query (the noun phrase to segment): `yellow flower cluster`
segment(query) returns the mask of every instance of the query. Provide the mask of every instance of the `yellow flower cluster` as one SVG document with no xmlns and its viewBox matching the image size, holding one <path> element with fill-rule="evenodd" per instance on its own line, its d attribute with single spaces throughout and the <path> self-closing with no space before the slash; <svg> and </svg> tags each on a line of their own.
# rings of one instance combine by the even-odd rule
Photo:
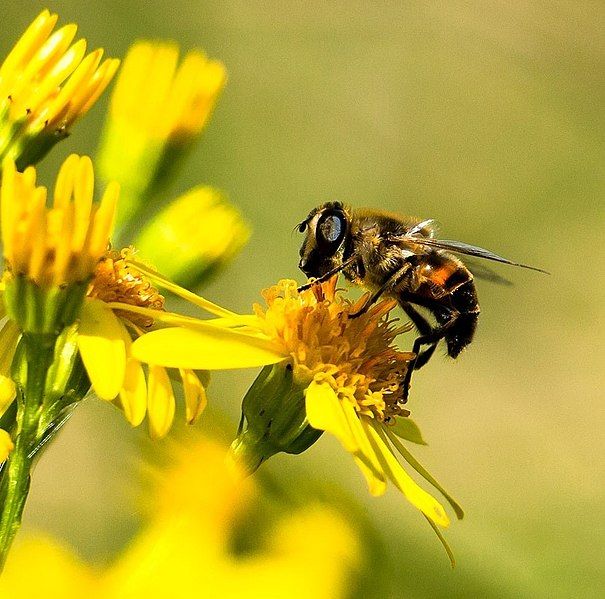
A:
<svg viewBox="0 0 605 599">
<path fill-rule="evenodd" d="M 111 101 L 110 114 L 117 124 L 146 134 L 149 138 L 163 140 L 182 137 L 191 138 L 200 132 L 208 120 L 220 92 L 226 81 L 226 70 L 221 62 L 208 59 L 200 50 L 193 50 L 185 55 L 182 62 L 178 64 L 179 51 L 175 44 L 165 44 L 141 41 L 133 45 L 127 55 Z"/>
<path fill-rule="evenodd" d="M 94 174 L 90 157 L 72 154 L 62 165 L 55 186 L 52 207 L 47 209 L 47 188 L 36 185 L 36 172 L 33 166 L 28 168 L 21 175 L 10 158 L 4 161 L 1 194 L 1 220 L 4 257 L 10 278 L 22 276 L 44 288 L 65 286 L 70 284 L 86 282 L 92 275 L 100 258 L 107 249 L 120 187 L 115 182 L 108 185 L 101 202 L 97 205 L 93 202 Z"/>
<path fill-rule="evenodd" d="M 351 585 L 363 564 L 363 552 L 358 531 L 337 511 L 325 504 L 311 503 L 297 510 L 284 504 L 281 514 L 272 515 L 262 529 L 256 532 L 257 547 L 241 556 L 233 552 L 232 539 L 237 530 L 255 525 L 245 520 L 248 511 L 263 500 L 263 489 L 253 481 L 225 468 L 224 459 L 225 447 L 203 440 L 191 445 L 180 448 L 168 470 L 157 473 L 155 499 L 150 507 L 152 517 L 146 526 L 107 568 L 92 568 L 55 541 L 42 538 L 29 540 L 16 546 L 0 582 L 0 594 L 7 597 L 20 596 L 69 599 L 73 597 L 146 599 L 150 597 L 218 597 L 225 599 L 282 597 L 286 595 L 293 599 L 335 599 L 348 596 Z M 275 514 L 275 505 L 269 514 Z"/>
<path fill-rule="evenodd" d="M 17 161 L 24 152 L 39 157 L 70 128 L 74 121 L 86 113 L 95 103 L 113 77 L 119 65 L 119 59 L 107 59 L 102 62 L 103 50 L 98 49 L 86 55 L 86 42 L 83 38 L 72 44 L 78 27 L 71 23 L 52 33 L 59 16 L 44 9 L 32 23 L 16 44 L 0 68 L 0 156 L 10 156 Z M 28 147 L 28 140 L 23 138 L 34 138 L 31 143 L 41 147 L 38 149 Z M 39 136 L 42 132 L 50 138 L 43 141 Z"/>
</svg>

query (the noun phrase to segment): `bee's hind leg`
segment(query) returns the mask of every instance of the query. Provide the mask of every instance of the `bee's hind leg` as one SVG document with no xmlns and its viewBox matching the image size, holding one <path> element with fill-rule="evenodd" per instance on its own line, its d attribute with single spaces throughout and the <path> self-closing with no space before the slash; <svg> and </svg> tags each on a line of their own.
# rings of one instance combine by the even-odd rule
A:
<svg viewBox="0 0 605 599">
<path fill-rule="evenodd" d="M 404 401 L 407 401 L 409 393 L 409 388 L 413 371 L 419 369 L 429 361 L 433 354 L 439 341 L 445 336 L 453 321 L 453 319 L 444 325 L 434 329 L 429 322 L 412 306 L 406 302 L 401 302 L 402 309 L 404 310 L 419 332 L 420 336 L 416 338 L 412 350 L 415 356 L 408 365 L 408 369 L 403 383 L 404 393 Z M 422 345 L 430 346 L 423 351 L 421 350 Z"/>
</svg>

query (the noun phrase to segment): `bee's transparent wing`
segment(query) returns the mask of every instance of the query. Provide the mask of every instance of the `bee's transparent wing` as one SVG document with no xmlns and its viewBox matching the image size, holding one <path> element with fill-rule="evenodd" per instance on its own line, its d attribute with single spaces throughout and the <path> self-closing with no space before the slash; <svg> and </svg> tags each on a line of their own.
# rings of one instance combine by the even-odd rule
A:
<svg viewBox="0 0 605 599">
<path fill-rule="evenodd" d="M 470 256 L 465 258 L 464 262 L 473 275 L 475 279 L 479 279 L 491 283 L 503 286 L 514 286 L 514 282 L 498 273 L 495 268 L 490 267 L 485 261 Z"/>
<path fill-rule="evenodd" d="M 422 237 L 408 236 L 408 239 L 414 243 L 465 255 L 466 255 L 528 269 L 547 274 L 550 274 L 542 269 L 528 265 L 511 261 L 488 250 L 477 246 L 473 246 L 465 243 L 453 240 L 448 240 L 434 239 Z"/>
</svg>

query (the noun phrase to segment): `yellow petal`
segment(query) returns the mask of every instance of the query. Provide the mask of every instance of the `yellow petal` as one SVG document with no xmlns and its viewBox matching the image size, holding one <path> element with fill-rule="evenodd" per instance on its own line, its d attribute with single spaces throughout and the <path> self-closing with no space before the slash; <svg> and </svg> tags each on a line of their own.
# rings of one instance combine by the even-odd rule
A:
<svg viewBox="0 0 605 599">
<path fill-rule="evenodd" d="M 14 448 L 14 444 L 8 432 L 0 428 L 0 463 L 5 461 L 10 453 Z"/>
<path fill-rule="evenodd" d="M 69 110 L 66 118 L 71 121 L 83 115 L 89 111 L 109 84 L 116 72 L 120 64 L 120 59 L 106 59 L 95 72 L 80 93 L 75 93 L 69 105 Z"/>
<path fill-rule="evenodd" d="M 432 496 L 416 484 L 403 468 L 393 454 L 384 433 L 380 431 L 381 423 L 371 423 L 364 420 L 362 424 L 385 472 L 396 486 L 400 489 L 410 503 L 416 507 L 434 523 L 443 527 L 449 526 L 450 521 L 442 505 Z"/>
<path fill-rule="evenodd" d="M 359 447 L 341 406 L 341 402 L 329 384 L 313 381 L 306 390 L 305 401 L 307 418 L 311 427 L 328 432 L 337 437 L 347 451 L 354 453 L 359 452 Z"/>
<path fill-rule="evenodd" d="M 126 367 L 126 343 L 124 335 L 129 335 L 124 327 L 111 310 L 101 300 L 89 299 L 83 305 L 78 335 L 78 345 L 82 359 L 95 392 L 101 399 L 112 400 L 117 396 L 123 385 Z"/>
<path fill-rule="evenodd" d="M 199 323 L 194 329 L 175 327 L 150 332 L 138 338 L 133 344 L 132 354 L 142 362 L 170 367 L 197 370 L 211 370 L 256 367 L 280 362 L 287 357 L 268 339 L 264 339 L 231 330 Z"/>
<path fill-rule="evenodd" d="M 185 399 L 186 411 L 186 419 L 189 424 L 194 423 L 204 410 L 207 404 L 206 392 L 202 383 L 194 371 L 191 370 L 179 369 L 180 374 L 182 379 Z"/>
<path fill-rule="evenodd" d="M 364 476 L 366 480 L 370 494 L 375 497 L 381 496 L 386 492 L 387 484 L 385 478 L 377 475 L 376 471 L 368 467 L 364 461 L 354 455 L 354 461 Z"/>
<path fill-rule="evenodd" d="M 148 415 L 150 435 L 156 439 L 164 437 L 170 428 L 174 417 L 175 407 L 175 399 L 169 377 L 165 369 L 159 366 L 150 366 L 149 372 L 148 389 Z"/>
<path fill-rule="evenodd" d="M 2 416 L 8 407 L 9 407 L 16 396 L 16 389 L 14 381 L 9 377 L 0 374 L 0 416 Z"/>
<path fill-rule="evenodd" d="M 143 420 L 145 416 L 147 408 L 147 388 L 144 371 L 139 361 L 131 357 L 127 361 L 123 386 L 119 393 L 120 397 L 120 401 L 126 418 L 132 426 L 138 426 Z"/>
<path fill-rule="evenodd" d="M 370 493 L 374 496 L 380 496 L 386 491 L 387 483 L 387 477 L 361 423 L 360 417 L 351 404 L 343 405 L 343 411 L 359 448 L 355 460 L 366 479 Z"/>
<path fill-rule="evenodd" d="M 129 263 L 141 273 L 149 278 L 155 283 L 185 300 L 215 315 L 222 317 L 230 317 L 237 316 L 235 313 L 209 301 L 182 287 L 165 278 L 163 275 L 139 262 L 129 261 Z"/>
<path fill-rule="evenodd" d="M 56 14 L 51 14 L 45 8 L 31 24 L 24 33 L 6 58 L 0 70 L 0 80 L 3 80 L 12 74 L 12 71 L 22 68 L 24 64 L 32 58 L 35 53 L 43 44 L 50 34 L 58 18 Z"/>
<path fill-rule="evenodd" d="M 382 495 L 386 490 L 386 478 L 379 461 L 362 427 L 358 416 L 353 406 L 345 402 L 340 401 L 330 384 L 313 381 L 306 391 L 306 409 L 308 422 L 315 428 L 329 432 L 338 438 L 346 450 L 353 454 L 356 463 L 366 479 L 370 493 L 375 496 Z"/>
<path fill-rule="evenodd" d="M 461 519 L 464 517 L 464 511 L 460 505 L 443 487 L 417 460 L 397 438 L 390 428 L 385 428 L 386 434 L 395 448 L 406 461 L 426 480 L 442 493 L 455 512 L 458 518 Z"/>
</svg>

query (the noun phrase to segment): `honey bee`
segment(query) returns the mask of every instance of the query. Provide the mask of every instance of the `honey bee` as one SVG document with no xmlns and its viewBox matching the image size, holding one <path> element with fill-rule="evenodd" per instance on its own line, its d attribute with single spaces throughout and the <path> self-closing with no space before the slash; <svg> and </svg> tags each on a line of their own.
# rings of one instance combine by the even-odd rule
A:
<svg viewBox="0 0 605 599">
<path fill-rule="evenodd" d="M 371 294 L 361 309 L 351 317 L 359 316 L 382 296 L 394 298 L 411 320 L 419 334 L 413 345 L 414 357 L 408 369 L 404 383 L 404 395 L 407 400 L 412 371 L 420 368 L 428 362 L 440 341 L 444 338 L 450 358 L 457 358 L 461 351 L 471 343 L 475 332 L 480 311 L 473 274 L 454 253 L 471 256 L 546 273 L 541 269 L 511 261 L 485 249 L 460 242 L 437 239 L 434 220 L 421 220 L 372 209 L 351 209 L 339 202 L 330 202 L 313 209 L 297 228 L 306 236 L 300 251 L 299 267 L 312 281 L 299 289 L 306 289 L 340 272 L 351 282 L 369 290 Z M 433 324 L 416 308 L 425 308 L 434 318 Z"/>
</svg>

